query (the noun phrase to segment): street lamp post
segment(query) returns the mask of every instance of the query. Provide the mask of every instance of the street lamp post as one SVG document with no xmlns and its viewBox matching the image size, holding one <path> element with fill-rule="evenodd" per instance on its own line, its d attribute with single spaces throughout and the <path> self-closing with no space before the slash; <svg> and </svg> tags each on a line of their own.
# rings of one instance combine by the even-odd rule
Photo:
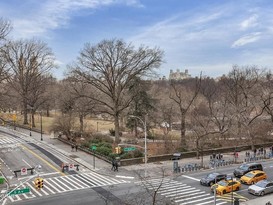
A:
<svg viewBox="0 0 273 205">
<path fill-rule="evenodd" d="M 43 141 L 43 135 L 42 131 L 43 133 L 42 126 L 42 110 L 40 113 L 40 117 L 41 131 L 41 141 Z"/>
<path fill-rule="evenodd" d="M 215 184 L 214 187 L 214 205 L 216 205 L 216 186 Z M 216 167 L 215 158 L 214 160 L 214 168 L 216 174 Z M 216 185 L 216 176 L 215 178 L 215 183 Z"/>
<path fill-rule="evenodd" d="M 144 120 L 144 121 L 139 117 L 138 116 L 130 115 L 128 116 L 132 118 L 137 118 L 142 123 L 144 127 L 144 156 L 145 170 L 144 175 L 146 179 L 147 176 L 147 129 L 146 118 L 146 114 Z"/>
</svg>

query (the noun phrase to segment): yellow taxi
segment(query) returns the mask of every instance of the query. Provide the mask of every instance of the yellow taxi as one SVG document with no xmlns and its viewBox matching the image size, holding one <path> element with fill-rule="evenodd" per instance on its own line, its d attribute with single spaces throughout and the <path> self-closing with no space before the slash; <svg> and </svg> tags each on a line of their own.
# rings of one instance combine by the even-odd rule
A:
<svg viewBox="0 0 273 205">
<path fill-rule="evenodd" d="M 241 183 L 248 184 L 253 184 L 259 181 L 266 179 L 267 177 L 266 173 L 264 171 L 256 170 L 254 171 L 249 172 L 240 178 Z"/>
<path fill-rule="evenodd" d="M 220 195 L 221 195 L 234 191 L 238 191 L 240 188 L 241 187 L 241 183 L 235 179 L 227 179 L 229 180 L 224 180 L 220 181 L 216 184 L 212 186 L 211 185 L 211 190 L 213 193 L 215 188 L 216 189 L 216 193 Z"/>
</svg>

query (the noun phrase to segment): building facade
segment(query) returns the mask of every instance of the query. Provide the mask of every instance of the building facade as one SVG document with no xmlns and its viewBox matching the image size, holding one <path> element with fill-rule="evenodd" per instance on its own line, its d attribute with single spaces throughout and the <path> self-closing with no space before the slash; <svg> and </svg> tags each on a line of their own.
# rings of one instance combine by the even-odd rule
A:
<svg viewBox="0 0 273 205">
<path fill-rule="evenodd" d="M 189 74 L 187 69 L 186 68 L 184 73 L 182 70 L 181 72 L 178 68 L 175 73 L 171 68 L 169 76 L 169 80 L 179 80 L 186 79 L 191 77 L 191 75 Z"/>
</svg>

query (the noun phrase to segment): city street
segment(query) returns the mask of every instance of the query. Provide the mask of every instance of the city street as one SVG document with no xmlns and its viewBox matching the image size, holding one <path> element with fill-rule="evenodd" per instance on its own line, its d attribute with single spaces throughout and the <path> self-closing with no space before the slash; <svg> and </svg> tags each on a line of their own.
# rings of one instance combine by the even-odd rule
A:
<svg viewBox="0 0 273 205">
<path fill-rule="evenodd" d="M 2 170 L 7 178 L 10 182 L 12 188 L 24 181 L 31 179 L 17 188 L 19 189 L 30 188 L 30 193 L 25 193 L 7 197 L 2 204 L 45 204 L 49 203 L 68 204 L 88 204 L 96 202 L 98 205 L 107 203 L 105 201 L 115 204 L 129 203 L 140 198 L 145 199 L 148 205 L 151 197 L 144 198 L 148 191 L 157 191 L 157 200 L 162 202 L 168 202 L 181 205 L 186 204 L 193 205 L 214 204 L 214 196 L 209 187 L 200 185 L 200 179 L 210 173 L 215 172 L 219 172 L 232 176 L 234 169 L 240 165 L 236 164 L 219 167 L 215 169 L 210 169 L 180 173 L 171 173 L 173 161 L 162 162 L 162 164 L 148 163 L 147 172 L 149 174 L 148 178 L 137 177 L 137 173 L 143 173 L 143 166 L 138 166 L 134 165 L 125 167 L 121 167 L 119 173 L 114 172 L 110 170 L 110 165 L 96 158 L 97 163 L 95 169 L 93 166 L 93 157 L 81 151 L 75 152 L 71 152 L 70 147 L 45 135 L 42 143 L 39 139 L 39 133 L 33 133 L 32 137 L 22 133 L 28 133 L 27 130 L 14 131 L 10 129 L 2 128 L 0 141 L 1 147 L 0 157 L 5 166 L 2 166 Z M 236 192 L 226 194 L 222 196 L 216 195 L 216 204 L 230 204 L 235 197 L 242 203 L 246 203 L 259 197 L 249 194 L 247 191 L 248 185 L 242 185 L 241 189 Z M 21 176 L 21 172 L 18 172 L 18 178 L 15 177 L 13 171 L 19 170 L 23 167 L 30 168 L 38 165 L 41 165 L 42 169 L 38 171 L 39 176 L 44 177 L 44 188 L 37 190 L 33 181 L 33 175 L 28 171 L 27 176 Z M 271 160 L 265 160 L 261 162 L 269 180 L 273 180 L 273 168 Z M 79 164 L 79 170 L 74 169 L 62 172 L 61 163 L 70 164 Z M 192 161 L 194 159 L 183 159 L 178 161 L 180 164 Z"/>
</svg>

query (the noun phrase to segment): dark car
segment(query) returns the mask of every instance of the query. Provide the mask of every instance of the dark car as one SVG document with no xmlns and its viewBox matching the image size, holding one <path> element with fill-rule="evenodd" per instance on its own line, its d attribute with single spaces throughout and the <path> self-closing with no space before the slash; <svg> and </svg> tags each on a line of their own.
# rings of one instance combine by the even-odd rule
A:
<svg viewBox="0 0 273 205">
<path fill-rule="evenodd" d="M 222 180 L 227 178 L 227 175 L 226 174 L 216 173 L 213 173 L 209 174 L 205 177 L 200 180 L 200 184 L 203 185 L 207 186 L 211 186 L 216 183 Z"/>
<path fill-rule="evenodd" d="M 233 173 L 235 177 L 241 177 L 247 173 L 251 171 L 258 170 L 264 171 L 263 170 L 263 168 L 261 164 L 259 163 L 251 163 L 247 164 L 243 164 L 239 166 L 239 167 L 235 169 Z"/>
<path fill-rule="evenodd" d="M 180 160 L 182 155 L 181 153 L 174 153 L 171 159 L 172 160 Z"/>
</svg>

